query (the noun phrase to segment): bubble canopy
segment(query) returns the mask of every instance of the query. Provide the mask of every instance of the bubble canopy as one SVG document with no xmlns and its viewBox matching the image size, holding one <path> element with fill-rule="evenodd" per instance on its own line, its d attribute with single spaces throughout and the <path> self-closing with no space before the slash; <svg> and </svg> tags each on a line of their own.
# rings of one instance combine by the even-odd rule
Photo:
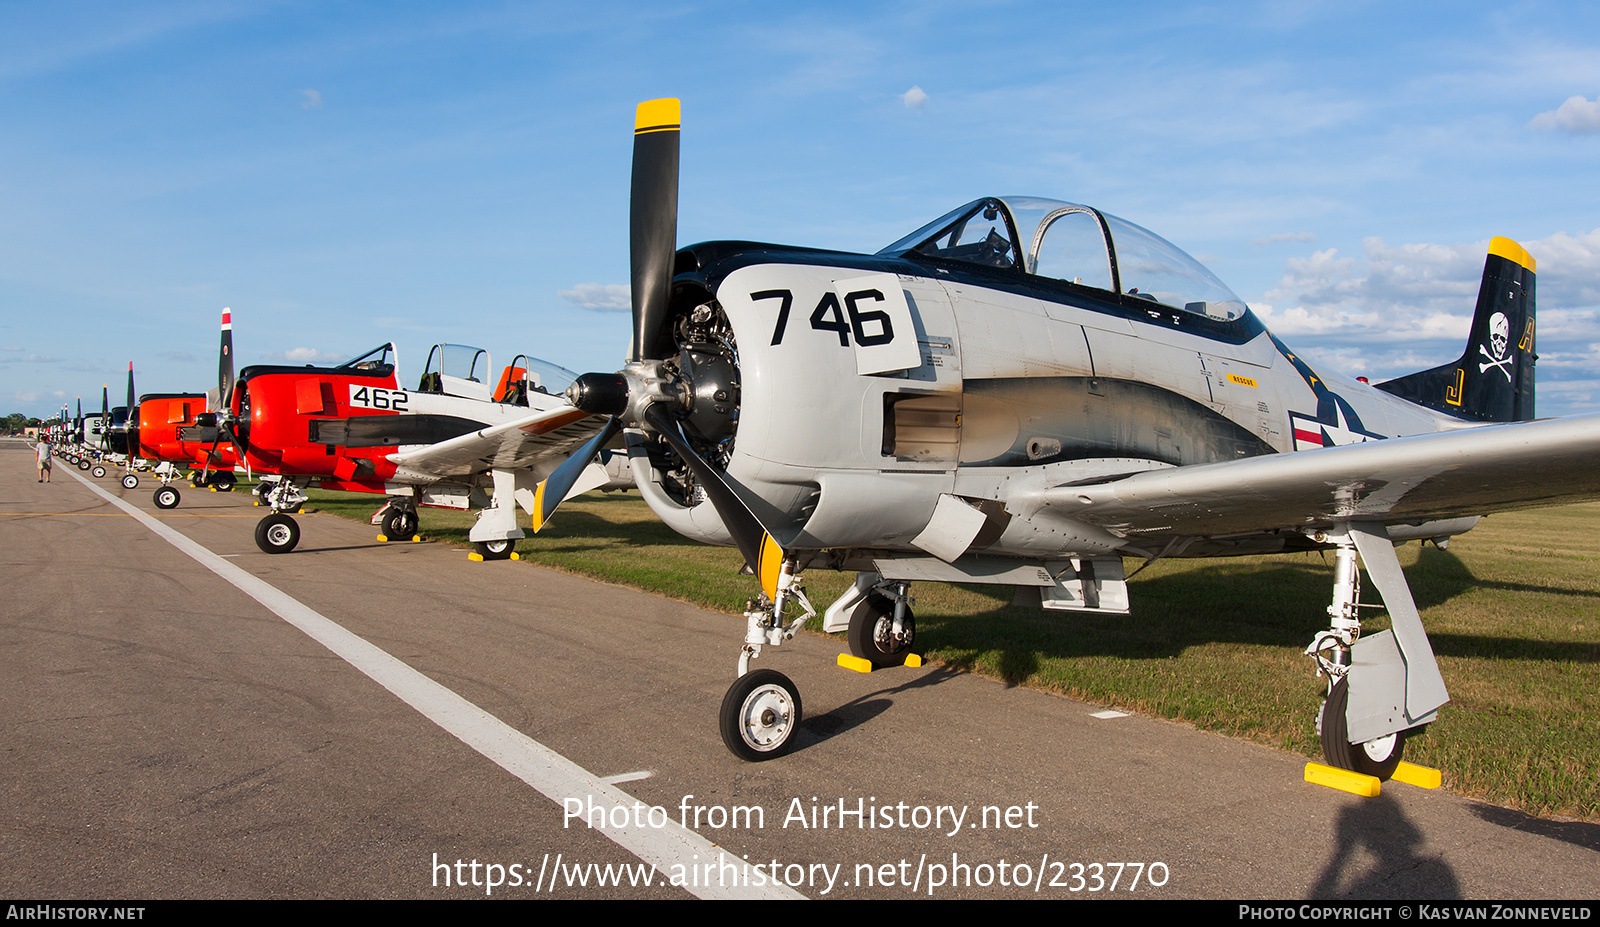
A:
<svg viewBox="0 0 1600 927">
<path fill-rule="evenodd" d="M 881 255 L 921 255 L 987 267 L 1006 268 L 1121 295 L 1123 300 L 1137 299 L 1221 321 L 1241 319 L 1249 310 L 1242 300 L 1197 260 L 1161 237 L 1137 225 L 1087 206 L 1034 197 L 987 197 L 953 210 L 879 251 Z"/>
</svg>

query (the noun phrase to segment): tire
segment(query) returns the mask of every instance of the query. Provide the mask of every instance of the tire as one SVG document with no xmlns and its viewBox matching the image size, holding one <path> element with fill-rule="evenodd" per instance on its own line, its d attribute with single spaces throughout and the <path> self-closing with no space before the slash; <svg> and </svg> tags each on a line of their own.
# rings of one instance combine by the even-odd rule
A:
<svg viewBox="0 0 1600 927">
<path fill-rule="evenodd" d="M 97 465 L 92 468 L 91 474 L 95 478 L 104 478 L 107 474 L 107 469 L 103 466 Z"/>
<path fill-rule="evenodd" d="M 127 489 L 136 489 L 138 485 L 139 481 L 138 477 L 131 472 L 121 479 L 121 485 Z"/>
<path fill-rule="evenodd" d="M 416 535 L 418 527 L 418 517 L 415 512 L 400 510 L 391 508 L 384 516 L 381 523 L 381 530 L 385 537 L 392 541 L 409 541 Z M 486 554 L 484 559 L 489 559 Z"/>
<path fill-rule="evenodd" d="M 758 762 L 777 758 L 789 752 L 803 717 L 801 701 L 797 688 L 786 676 L 774 670 L 764 669 L 750 672 L 738 679 L 726 694 L 718 716 L 723 742 L 734 754 L 747 761 Z"/>
<path fill-rule="evenodd" d="M 255 539 L 258 546 L 262 551 L 271 554 L 287 553 L 293 550 L 297 544 L 300 536 L 300 529 L 294 519 L 285 514 L 275 513 L 262 518 L 255 530 Z"/>
<path fill-rule="evenodd" d="M 894 641 L 889 636 L 893 618 L 894 603 L 887 597 L 873 593 L 857 605 L 851 612 L 848 634 L 848 645 L 852 655 L 868 660 L 876 667 L 902 666 L 914 645 L 915 619 L 908 606 L 904 623 L 905 641 Z"/>
<path fill-rule="evenodd" d="M 77 468 L 82 471 L 88 471 L 91 466 L 91 461 L 86 458 L 79 458 L 76 464 Z"/>
<path fill-rule="evenodd" d="M 474 542 L 474 549 L 485 561 L 506 560 L 510 558 L 515 548 L 515 539 L 500 539 L 481 542 Z"/>
<path fill-rule="evenodd" d="M 231 492 L 235 488 L 236 482 L 235 475 L 229 472 L 223 471 L 213 475 L 211 479 L 211 485 L 219 492 Z"/>
<path fill-rule="evenodd" d="M 1360 744 L 1353 744 L 1348 741 L 1346 711 L 1348 700 L 1348 679 L 1340 679 L 1334 686 L 1324 703 L 1320 720 L 1320 733 L 1324 756 L 1329 765 L 1373 776 L 1381 780 L 1389 780 L 1400 762 L 1408 731 L 1403 731 Z"/>
<path fill-rule="evenodd" d="M 180 504 L 181 496 L 176 487 L 164 486 L 154 492 L 154 503 L 158 509 L 168 510 L 176 508 Z"/>
</svg>

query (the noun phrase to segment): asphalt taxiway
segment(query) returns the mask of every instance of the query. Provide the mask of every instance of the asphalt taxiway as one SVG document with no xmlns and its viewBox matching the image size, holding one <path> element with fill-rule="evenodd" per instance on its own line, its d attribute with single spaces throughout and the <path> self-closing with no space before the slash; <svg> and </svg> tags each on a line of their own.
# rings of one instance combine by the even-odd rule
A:
<svg viewBox="0 0 1600 927">
<path fill-rule="evenodd" d="M 654 897 L 967 898 L 1594 898 L 1600 826 L 1542 822 L 1450 794 L 1392 783 L 1370 800 L 1303 783 L 1304 759 L 1144 716 L 1103 717 L 1095 706 L 933 667 L 859 674 L 836 668 L 837 642 L 809 634 L 761 659 L 799 684 L 807 717 L 794 753 L 777 761 L 747 765 L 722 747 L 715 716 L 734 669 L 743 619 L 525 564 L 468 562 L 465 551 L 431 543 L 380 544 L 373 528 L 327 516 L 304 515 L 299 549 L 276 557 L 257 550 L 249 495 L 187 491 L 178 510 L 155 510 L 148 476 L 135 491 L 57 465 L 53 484 L 37 484 L 26 444 L 0 440 L 0 548 L 5 598 L 0 620 L 0 718 L 6 774 L 0 806 L 0 892 L 36 898 Z"/>
</svg>

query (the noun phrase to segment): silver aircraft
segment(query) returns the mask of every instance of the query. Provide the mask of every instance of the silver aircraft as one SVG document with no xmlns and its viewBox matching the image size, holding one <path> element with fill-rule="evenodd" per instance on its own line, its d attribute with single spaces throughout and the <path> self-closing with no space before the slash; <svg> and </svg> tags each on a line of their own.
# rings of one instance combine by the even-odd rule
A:
<svg viewBox="0 0 1600 927">
<path fill-rule="evenodd" d="M 1277 340 L 1239 298 L 1192 257 L 1144 228 L 1087 206 L 1027 197 L 989 197 L 958 207 L 872 255 L 723 240 L 675 248 L 679 102 L 659 99 L 639 106 L 634 149 L 631 240 L 634 329 L 629 364 L 620 373 L 583 375 L 566 393 L 578 409 L 606 419 L 598 434 L 538 488 L 534 527 L 548 519 L 592 456 L 623 431 L 639 489 L 656 514 L 687 538 L 738 547 L 762 585 L 719 720 L 726 745 L 748 761 L 786 753 L 802 718 L 799 690 L 781 673 L 749 666 L 764 647 L 782 645 L 818 612 L 805 595 L 801 571 L 811 567 L 856 571 L 854 587 L 824 610 L 823 630 L 847 630 L 851 653 L 881 666 L 903 662 L 914 643 L 911 582 L 1002 583 L 1046 609 L 1127 614 L 1124 561 L 1332 549 L 1336 565 L 1329 624 L 1306 649 L 1329 685 L 1318 728 L 1329 763 L 1387 778 L 1398 764 L 1406 736 L 1432 720 L 1449 696 L 1393 548 L 1409 538 L 1446 543 L 1486 513 L 1600 496 L 1600 414 L 1534 422 L 1534 258 L 1509 238 L 1492 240 L 1466 351 L 1458 361 L 1375 386 L 1318 368 Z M 1382 594 L 1394 631 L 1361 635 L 1359 560 Z"/>
</svg>

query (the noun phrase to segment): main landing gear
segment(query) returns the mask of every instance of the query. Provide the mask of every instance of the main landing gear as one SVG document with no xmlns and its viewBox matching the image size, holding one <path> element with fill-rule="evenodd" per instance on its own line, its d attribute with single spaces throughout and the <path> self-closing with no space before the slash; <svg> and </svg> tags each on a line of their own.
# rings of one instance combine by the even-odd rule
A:
<svg viewBox="0 0 1600 927">
<path fill-rule="evenodd" d="M 419 526 L 419 517 L 412 499 L 408 498 L 392 497 L 373 516 L 372 523 L 380 527 L 379 541 L 409 541 L 416 540 Z"/>
<path fill-rule="evenodd" d="M 474 551 L 482 560 L 487 561 L 507 560 L 513 557 L 515 546 L 515 539 L 493 539 L 493 540 L 474 542 Z"/>
<path fill-rule="evenodd" d="M 913 601 L 907 593 L 909 583 L 893 583 L 894 597 L 889 597 L 875 590 L 869 593 L 849 610 L 848 644 L 852 655 L 870 661 L 875 668 L 903 665 L 913 646 L 915 635 L 915 620 L 910 606 Z"/>
<path fill-rule="evenodd" d="M 274 511 L 259 521 L 255 531 L 255 539 L 259 549 L 270 554 L 288 553 L 294 549 L 300 539 L 300 528 L 291 515 L 298 512 L 308 499 L 301 487 L 289 479 L 280 477 L 260 492 L 261 502 L 271 507 Z"/>
<path fill-rule="evenodd" d="M 1353 525 L 1312 535 L 1314 540 L 1335 544 L 1335 587 L 1329 611 L 1330 628 L 1319 633 L 1305 652 L 1317 662 L 1319 674 L 1327 679 L 1328 691 L 1316 724 L 1327 764 L 1388 780 L 1400 763 L 1407 738 L 1421 733 L 1449 698 L 1393 547 L 1383 525 Z M 1394 630 L 1362 637 L 1359 612 L 1361 605 L 1359 555 L 1383 597 Z"/>
</svg>

